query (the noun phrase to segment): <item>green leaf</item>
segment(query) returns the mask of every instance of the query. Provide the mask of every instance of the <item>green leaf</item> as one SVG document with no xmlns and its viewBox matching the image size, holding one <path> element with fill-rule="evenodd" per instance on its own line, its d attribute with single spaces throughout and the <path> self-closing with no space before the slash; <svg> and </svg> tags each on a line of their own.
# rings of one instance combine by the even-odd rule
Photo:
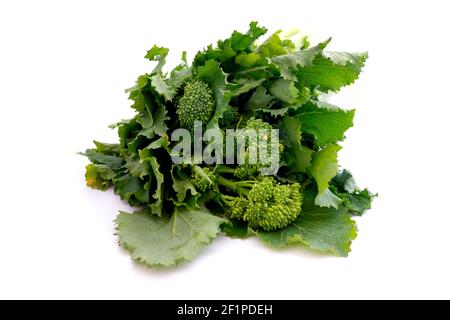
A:
<svg viewBox="0 0 450 320">
<path fill-rule="evenodd" d="M 216 103 L 216 109 L 212 117 L 208 126 L 210 128 L 214 127 L 218 127 L 218 123 L 224 111 L 227 110 L 229 102 L 231 97 L 230 94 L 226 94 L 227 90 L 227 74 L 224 73 L 220 66 L 219 62 L 212 60 L 208 60 L 204 66 L 198 68 L 198 79 L 208 83 L 213 92 Z"/>
<path fill-rule="evenodd" d="M 146 183 L 142 180 L 138 178 L 134 177 L 130 174 L 126 174 L 114 180 L 115 189 L 115 193 L 120 196 L 122 200 L 126 201 L 132 206 L 136 205 L 140 205 L 148 203 L 150 198 L 148 183 Z"/>
<path fill-rule="evenodd" d="M 166 122 L 167 121 L 171 118 L 167 116 L 167 111 L 165 107 L 159 104 L 153 114 L 154 124 L 153 129 L 154 127 L 154 131 L 157 135 L 162 136 L 166 135 L 168 128 Z"/>
<path fill-rule="evenodd" d="M 183 172 L 181 167 L 175 164 L 172 168 L 171 172 L 173 183 L 172 187 L 176 193 L 177 201 L 176 205 L 182 205 L 188 195 L 195 196 L 197 199 L 199 195 L 200 196 L 192 182 L 189 176 Z"/>
<path fill-rule="evenodd" d="M 343 199 L 343 206 L 347 208 L 350 212 L 356 215 L 361 215 L 365 212 L 371 208 L 372 201 L 377 195 L 371 193 L 368 189 L 360 190 L 357 185 L 351 173 L 347 170 L 343 170 L 332 180 L 332 184 L 336 189 L 337 194 Z"/>
<path fill-rule="evenodd" d="M 337 176 L 333 178 L 333 185 L 337 187 L 340 192 L 345 192 L 352 193 L 356 190 L 358 190 L 357 184 L 349 170 L 344 169 L 336 175 Z"/>
<path fill-rule="evenodd" d="M 343 135 L 349 128 L 353 126 L 353 121 L 355 110 L 346 111 L 324 102 L 309 102 L 297 110 L 297 116 L 300 120 L 302 124 L 302 128 L 303 132 L 313 135 L 315 138 L 317 146 L 321 147 L 329 144 L 333 144 L 343 140 L 345 136 Z"/>
<path fill-rule="evenodd" d="M 163 199 L 163 190 L 164 176 L 160 171 L 160 166 L 155 157 L 151 158 L 150 159 L 150 164 L 153 171 L 153 173 L 156 179 L 157 185 L 155 193 L 154 192 L 153 197 L 156 201 L 152 204 L 150 206 L 152 210 L 152 213 L 157 215 L 160 216 L 162 215 Z"/>
<path fill-rule="evenodd" d="M 136 137 L 142 129 L 142 126 L 138 123 L 137 118 L 139 117 L 135 116 L 134 118 L 129 120 L 125 120 L 117 124 L 118 128 L 118 134 L 120 139 L 120 143 L 122 148 L 127 148 L 129 143 L 136 139 Z"/>
<path fill-rule="evenodd" d="M 284 107 L 282 108 L 265 109 L 259 110 L 262 111 L 264 113 L 268 114 L 275 118 L 282 117 L 283 117 L 292 109 L 289 107 Z"/>
<path fill-rule="evenodd" d="M 104 154 L 94 149 L 88 149 L 85 153 L 81 153 L 81 155 L 85 156 L 94 164 L 100 164 L 105 165 L 112 169 L 113 170 L 117 170 L 121 168 L 124 164 L 124 163 L 123 159 L 117 156 Z"/>
<path fill-rule="evenodd" d="M 299 94 L 299 90 L 295 87 L 295 83 L 294 82 L 283 79 L 277 79 L 272 85 L 269 90 L 271 94 L 280 100 L 289 104 L 293 104 L 296 100 L 297 99 Z"/>
<path fill-rule="evenodd" d="M 279 35 L 279 31 L 268 38 L 263 44 L 258 47 L 258 52 L 260 52 L 262 56 L 271 58 L 272 57 L 283 55 L 287 54 L 288 52 L 284 46 L 284 44 Z"/>
<path fill-rule="evenodd" d="M 371 205 L 373 200 L 377 195 L 373 195 L 368 189 L 365 189 L 361 191 L 355 191 L 354 193 L 343 195 L 344 200 L 343 201 L 343 205 L 352 213 L 359 216 L 363 215 L 367 210 L 371 209 Z"/>
<path fill-rule="evenodd" d="M 250 110 L 258 110 L 267 108 L 274 98 L 274 97 L 268 94 L 267 93 L 265 88 L 261 86 L 257 88 L 248 101 L 245 107 L 245 109 Z"/>
<path fill-rule="evenodd" d="M 233 50 L 239 52 L 248 49 L 257 39 L 266 34 L 267 30 L 266 28 L 258 26 L 258 23 L 254 21 L 250 23 L 250 29 L 245 35 L 235 31 L 232 35 L 231 40 L 231 46 Z"/>
<path fill-rule="evenodd" d="M 351 215 L 343 208 L 336 209 L 332 208 L 322 208 L 318 207 L 313 204 L 313 196 L 305 194 L 305 202 L 301 213 L 295 222 L 284 229 L 274 232 L 258 232 L 258 237 L 265 243 L 271 246 L 279 248 L 294 245 L 304 244 L 315 250 L 331 252 L 338 256 L 346 257 L 351 250 L 351 242 L 355 239 L 357 234 L 356 223 L 351 219 Z"/>
<path fill-rule="evenodd" d="M 244 239 L 248 238 L 254 235 L 255 233 L 248 227 L 248 223 L 245 222 L 241 220 L 231 219 L 233 220 L 230 220 L 226 223 L 222 224 L 221 229 L 223 233 L 227 236 L 231 238 L 235 238 Z"/>
<path fill-rule="evenodd" d="M 152 74 L 154 73 L 161 72 L 164 65 L 165 65 L 166 61 L 166 57 L 168 56 L 169 50 L 168 48 L 160 47 L 159 47 L 155 45 L 147 52 L 145 58 L 151 61 L 155 61 L 159 62 L 158 64 L 152 72 Z"/>
<path fill-rule="evenodd" d="M 142 179 L 150 174 L 150 169 L 148 163 L 141 161 L 141 159 L 135 155 L 128 157 L 125 166 L 133 177 L 139 178 Z"/>
<path fill-rule="evenodd" d="M 309 170 L 311 174 L 317 182 L 318 190 L 318 194 L 316 198 L 316 204 L 322 206 L 328 207 L 332 205 L 332 206 L 336 207 L 336 202 L 329 202 L 330 198 L 328 192 L 329 184 L 331 180 L 335 177 L 338 171 L 337 153 L 342 148 L 338 145 L 330 145 L 325 148 L 314 154 L 312 164 Z M 326 201 L 322 201 L 325 199 Z"/>
<path fill-rule="evenodd" d="M 120 245 L 130 252 L 134 260 L 149 267 L 167 267 L 174 266 L 183 262 L 190 261 L 198 255 L 204 247 L 210 244 L 213 239 L 216 238 L 220 231 L 220 225 L 226 221 L 211 214 L 204 208 L 196 210 L 188 210 L 177 207 L 171 218 L 163 217 L 159 218 L 144 212 L 136 212 L 133 214 L 129 214 L 121 212 L 116 219 L 117 229 Z"/>
<path fill-rule="evenodd" d="M 298 76 L 297 73 L 300 67 L 306 67 L 312 65 L 313 62 L 316 56 L 321 53 L 331 40 L 332 39 L 328 39 L 328 40 L 314 47 L 283 55 L 273 58 L 273 62 L 278 67 L 283 78 L 287 80 L 293 80 L 297 81 Z"/>
<path fill-rule="evenodd" d="M 231 91 L 233 96 L 238 96 L 242 94 L 246 93 L 256 88 L 257 88 L 267 80 L 263 79 L 255 80 L 253 79 L 242 78 L 236 81 L 237 87 Z"/>
<path fill-rule="evenodd" d="M 238 55 L 235 59 L 235 63 L 244 67 L 248 68 L 253 67 L 261 63 L 262 59 L 262 58 L 259 54 L 252 52 L 251 53 Z"/>
<path fill-rule="evenodd" d="M 217 47 L 209 46 L 203 52 L 199 52 L 196 56 L 193 63 L 194 66 L 203 66 L 209 60 L 214 60 L 223 63 L 225 70 L 234 68 L 234 63 L 229 62 L 234 62 L 234 58 L 239 55 L 245 53 L 250 53 L 254 42 L 260 37 L 266 33 L 267 29 L 258 26 L 257 22 L 251 22 L 249 31 L 245 34 L 235 31 L 230 38 L 224 40 L 218 41 Z"/>
<path fill-rule="evenodd" d="M 301 124 L 300 120 L 294 117 L 285 117 L 282 122 L 280 135 L 284 144 L 286 148 L 285 154 L 287 159 L 286 160 L 287 163 L 291 168 L 293 172 L 305 172 L 311 165 L 313 150 L 312 150 L 305 146 L 301 145 L 302 134 L 301 129 Z"/>
<path fill-rule="evenodd" d="M 175 95 L 176 91 L 174 88 L 168 85 L 165 79 L 163 79 L 160 73 L 157 73 L 157 74 L 151 77 L 151 83 L 152 85 L 155 89 L 157 93 L 161 95 L 168 101 L 172 101 Z"/>
<path fill-rule="evenodd" d="M 120 144 L 109 144 L 96 141 L 94 141 L 95 146 L 97 151 L 103 154 L 116 155 L 120 154 L 121 148 L 120 149 Z"/>
<path fill-rule="evenodd" d="M 152 103 L 148 97 L 146 97 L 142 91 L 138 86 L 136 86 L 125 91 L 129 93 L 129 95 L 128 99 L 132 100 L 133 102 L 132 106 L 131 107 L 140 113 L 144 113 L 145 111 L 150 109 Z M 138 82 L 142 79 L 148 80 L 147 77 L 139 77 Z"/>
<path fill-rule="evenodd" d="M 315 200 L 315 204 L 321 207 L 331 207 L 338 208 L 341 203 L 342 203 L 342 199 L 336 195 L 328 188 L 323 191 L 319 193 L 318 194 Z"/>
<path fill-rule="evenodd" d="M 182 67 L 181 68 L 172 70 L 170 78 L 167 81 L 168 85 L 175 89 L 175 90 L 179 88 L 182 84 L 187 83 L 188 80 L 192 79 L 192 68 Z"/>
<path fill-rule="evenodd" d="M 98 164 L 89 164 L 86 168 L 86 172 L 85 177 L 87 186 L 92 187 L 90 188 L 98 189 L 103 191 L 109 188 L 112 184 L 113 179 L 116 174 L 111 168 L 106 165 Z"/>
<path fill-rule="evenodd" d="M 308 64 L 299 69 L 296 74 L 298 81 L 304 84 L 319 88 L 322 92 L 337 91 L 343 87 L 351 84 L 358 79 L 360 73 L 368 57 L 368 53 L 327 52 L 316 56 L 312 64 Z"/>
<path fill-rule="evenodd" d="M 143 115 L 141 115 L 137 118 L 137 122 L 141 124 L 143 128 L 139 133 L 139 135 L 143 136 L 149 139 L 153 138 L 155 134 L 161 137 L 167 135 L 168 127 L 166 123 L 170 118 L 166 109 L 165 106 L 158 104 L 155 108 L 152 113 L 148 113 L 148 112 Z"/>
</svg>

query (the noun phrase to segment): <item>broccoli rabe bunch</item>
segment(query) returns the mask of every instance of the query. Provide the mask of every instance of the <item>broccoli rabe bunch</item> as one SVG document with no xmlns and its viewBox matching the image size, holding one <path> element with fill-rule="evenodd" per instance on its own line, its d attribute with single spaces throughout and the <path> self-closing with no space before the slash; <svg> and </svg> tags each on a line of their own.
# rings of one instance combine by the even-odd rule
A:
<svg viewBox="0 0 450 320">
<path fill-rule="evenodd" d="M 256 152 L 257 156 L 259 154 L 258 145 L 261 145 L 266 148 L 268 157 L 271 156 L 272 145 L 271 136 L 272 125 L 269 124 L 260 119 L 253 119 L 248 120 L 242 132 L 245 134 L 246 130 L 250 130 L 251 134 L 248 134 L 249 141 L 245 153 L 245 162 L 237 167 L 234 173 L 235 177 L 241 180 L 244 180 L 258 176 L 263 165 L 265 166 L 268 164 L 263 164 L 259 156 L 256 163 L 250 163 L 250 152 Z M 279 153 L 281 154 L 284 149 L 283 145 L 280 142 L 279 147 Z"/>
<path fill-rule="evenodd" d="M 284 185 L 277 183 L 274 178 L 269 176 L 261 177 L 257 180 L 253 181 L 243 181 L 233 182 L 218 175 L 216 180 L 218 184 L 238 194 L 237 197 L 226 195 L 221 195 L 221 199 L 227 208 L 226 212 L 229 218 L 241 220 L 248 222 L 249 226 L 254 229 L 261 229 L 267 231 L 272 231 L 284 228 L 296 220 L 300 214 L 303 199 L 300 184 L 296 183 Z"/>
<path fill-rule="evenodd" d="M 184 90 L 184 95 L 179 100 L 177 108 L 177 113 L 182 127 L 193 131 L 195 121 L 200 121 L 205 124 L 209 121 L 215 108 L 215 104 L 212 91 L 206 83 L 202 81 L 194 80 L 187 84 Z"/>
<path fill-rule="evenodd" d="M 95 142 L 95 147 L 83 153 L 92 163 L 86 167 L 86 182 L 90 187 L 103 190 L 112 187 L 117 195 L 136 209 L 134 214 L 120 213 L 116 219 L 117 231 L 121 245 L 132 254 L 133 259 L 150 267 L 173 266 L 192 259 L 219 234 L 241 238 L 254 235 L 271 246 L 282 247 L 298 243 L 346 257 L 356 233 L 356 225 L 350 216 L 361 215 L 370 208 L 375 195 L 366 189 L 359 189 L 348 170 L 339 171 L 338 153 L 346 132 L 353 124 L 354 110 L 344 110 L 325 101 L 327 95 L 351 84 L 357 79 L 367 58 L 367 54 L 325 51 L 330 39 L 311 47 L 306 35 L 277 32 L 259 41 L 268 30 L 252 21 L 247 32 L 234 31 L 230 37 L 199 51 L 191 62 L 184 51 L 180 64 L 171 70 L 165 70 L 169 49 L 154 45 L 144 57 L 156 65 L 152 71 L 139 76 L 134 86 L 127 90 L 134 112 L 132 118 L 113 125 L 118 130 L 118 141 L 112 144 Z M 201 122 L 202 137 L 197 130 L 196 121 Z M 272 129 L 279 129 L 278 138 L 273 135 Z"/>
</svg>

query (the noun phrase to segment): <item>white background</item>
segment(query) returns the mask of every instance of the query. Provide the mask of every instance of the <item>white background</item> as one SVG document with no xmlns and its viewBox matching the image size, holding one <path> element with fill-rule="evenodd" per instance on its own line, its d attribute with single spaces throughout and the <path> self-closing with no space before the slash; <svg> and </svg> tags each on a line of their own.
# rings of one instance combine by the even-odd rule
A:
<svg viewBox="0 0 450 320">
<path fill-rule="evenodd" d="M 0 2 L 0 147 L 0 298 L 142 298 L 146 299 L 225 298 L 267 299 L 336 298 L 450 298 L 449 137 L 449 36 L 448 1 L 201 1 L 6 1 Z M 185 48 L 191 59 L 197 50 L 237 29 L 245 31 L 250 20 L 257 20 L 271 29 L 298 27 L 310 34 L 314 43 L 333 35 L 332 50 L 370 51 L 368 64 L 359 81 L 336 96 L 333 101 L 349 108 L 357 108 L 355 127 L 350 130 L 340 157 L 342 166 L 350 168 L 361 186 L 367 186 L 380 194 L 371 211 L 358 221 L 359 234 L 348 259 L 313 253 L 307 249 L 270 250 L 254 240 L 218 239 L 192 263 L 169 271 L 148 270 L 133 263 L 128 254 L 118 247 L 112 222 L 117 212 L 130 209 L 110 192 L 103 193 L 85 188 L 83 174 L 87 160 L 75 154 L 91 146 L 93 138 L 114 142 L 115 134 L 106 126 L 132 114 L 124 89 L 132 86 L 137 76 L 150 70 L 152 65 L 142 57 L 154 43 L 169 47 L 174 62 Z"/>
</svg>

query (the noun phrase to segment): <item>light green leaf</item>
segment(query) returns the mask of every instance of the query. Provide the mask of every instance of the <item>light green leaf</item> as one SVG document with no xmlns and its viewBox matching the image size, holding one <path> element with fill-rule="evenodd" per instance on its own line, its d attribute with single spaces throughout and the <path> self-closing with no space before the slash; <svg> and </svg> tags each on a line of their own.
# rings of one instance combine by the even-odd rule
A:
<svg viewBox="0 0 450 320">
<path fill-rule="evenodd" d="M 343 169 L 333 180 L 333 184 L 337 187 L 343 191 L 350 193 L 352 193 L 356 190 L 359 190 L 355 181 L 352 175 L 349 170 Z"/>
<path fill-rule="evenodd" d="M 281 74 L 284 79 L 289 80 L 297 80 L 297 72 L 300 67 L 306 67 L 312 65 L 314 59 L 317 55 L 321 53 L 331 40 L 332 39 L 328 39 L 328 40 L 314 47 L 292 53 L 287 54 L 278 56 L 273 59 L 274 64 L 278 66 Z"/>
<path fill-rule="evenodd" d="M 155 61 L 159 62 L 152 72 L 152 74 L 154 73 L 161 72 L 163 67 L 164 66 L 166 62 L 166 58 L 169 52 L 169 48 L 159 47 L 155 45 L 147 52 L 145 58 L 151 61 Z"/>
<path fill-rule="evenodd" d="M 235 59 L 235 63 L 244 67 L 248 67 L 247 68 L 255 66 L 259 62 L 260 62 L 262 58 L 259 54 L 253 52 L 251 53 L 238 55 Z"/>
<path fill-rule="evenodd" d="M 170 86 L 176 89 L 180 87 L 183 83 L 185 83 L 190 79 L 192 78 L 192 69 L 190 68 L 185 68 L 187 69 L 174 70 L 172 71 L 171 76 L 167 81 Z"/>
<path fill-rule="evenodd" d="M 330 201 L 323 201 L 327 195 L 325 194 L 327 193 L 330 181 L 335 177 L 338 171 L 337 153 L 342 148 L 338 145 L 330 145 L 314 154 L 312 164 L 309 170 L 311 174 L 317 182 L 318 190 L 318 194 L 316 198 L 316 204 L 323 206 L 330 206 Z"/>
<path fill-rule="evenodd" d="M 157 74 L 151 77 L 151 83 L 154 88 L 155 88 L 156 92 L 162 96 L 168 101 L 172 101 L 175 95 L 176 91 L 175 89 L 167 84 L 165 79 L 162 78 L 160 73 L 157 73 Z"/>
<path fill-rule="evenodd" d="M 343 170 L 332 180 L 332 184 L 340 198 L 343 199 L 342 203 L 344 207 L 348 209 L 351 213 L 359 216 L 365 213 L 371 206 L 373 200 L 378 194 L 372 194 L 368 189 L 360 190 L 357 185 L 351 173 L 347 170 Z"/>
<path fill-rule="evenodd" d="M 321 147 L 331 143 L 333 144 L 343 140 L 346 130 L 353 126 L 353 121 L 355 110 L 348 111 L 340 109 L 338 107 L 322 102 L 310 102 L 301 107 L 297 112 L 297 116 L 300 120 L 302 124 L 302 128 L 303 132 L 313 135 L 315 138 L 317 146 Z"/>
<path fill-rule="evenodd" d="M 163 136 L 167 135 L 168 128 L 166 122 L 170 119 L 167 115 L 168 113 L 166 109 L 163 105 L 157 104 L 151 115 L 150 113 L 139 116 L 137 121 L 143 126 L 143 130 L 139 132 L 139 135 L 143 136 L 151 140 L 154 136 L 156 134 L 162 137 Z"/>
<path fill-rule="evenodd" d="M 104 154 L 94 149 L 88 149 L 85 153 L 81 153 L 81 155 L 86 156 L 92 163 L 105 165 L 112 169 L 113 170 L 117 170 L 121 168 L 124 164 L 124 163 L 123 159 L 118 156 Z"/>
<path fill-rule="evenodd" d="M 360 73 L 368 57 L 368 53 L 359 53 L 331 52 L 326 52 L 323 54 L 315 56 L 313 63 L 304 66 L 297 71 L 296 75 L 298 79 L 302 84 L 317 87 L 317 85 L 322 92 L 337 91 L 343 87 L 351 84 L 358 79 Z"/>
<path fill-rule="evenodd" d="M 96 150 L 101 153 L 105 154 L 118 155 L 120 152 L 120 144 L 113 144 L 103 143 L 98 141 L 94 141 L 95 147 L 96 145 Z"/>
<path fill-rule="evenodd" d="M 177 207 L 171 218 L 163 217 L 159 218 L 145 212 L 135 212 L 134 214 L 120 213 L 116 219 L 117 229 L 120 245 L 130 252 L 134 260 L 149 267 L 167 267 L 174 266 L 183 262 L 190 261 L 198 255 L 203 248 L 210 244 L 213 239 L 216 238 L 220 231 L 220 225 L 226 221 L 209 213 L 205 208 L 194 210 L 188 210 Z"/>
<path fill-rule="evenodd" d="M 162 213 L 163 201 L 163 190 L 164 176 L 160 171 L 160 166 L 158 162 L 157 161 L 156 157 L 153 157 L 149 159 L 148 160 L 153 171 L 154 176 L 156 179 L 156 189 L 152 197 L 156 200 L 154 203 L 150 204 L 151 212 L 156 215 L 160 217 L 161 217 Z"/>
<path fill-rule="evenodd" d="M 148 203 L 150 199 L 149 188 L 149 184 L 138 178 L 134 177 L 130 174 L 126 174 L 113 180 L 115 187 L 115 193 L 120 196 L 122 200 L 126 201 L 132 206 L 136 205 L 140 205 Z"/>
<path fill-rule="evenodd" d="M 274 98 L 274 97 L 268 94 L 267 93 L 265 88 L 261 86 L 255 90 L 255 91 L 248 101 L 245 107 L 248 110 L 258 110 L 263 109 L 268 107 L 271 102 Z"/>
<path fill-rule="evenodd" d="M 205 65 L 198 68 L 198 79 L 208 83 L 213 92 L 216 104 L 216 109 L 208 125 L 208 128 L 214 128 L 218 127 L 218 122 L 222 115 L 225 110 L 227 110 L 228 106 L 231 96 L 227 88 L 228 83 L 227 80 L 227 74 L 224 73 L 220 66 L 219 62 L 212 60 L 208 60 Z"/>
<path fill-rule="evenodd" d="M 342 199 L 337 196 L 327 188 L 323 192 L 319 193 L 315 199 L 315 205 L 322 207 L 333 207 L 337 209 L 342 202 Z"/>
<path fill-rule="evenodd" d="M 296 100 L 297 99 L 299 94 L 299 90 L 295 87 L 295 83 L 293 81 L 289 81 L 284 79 L 277 79 L 272 85 L 269 90 L 271 94 L 280 100 L 289 104 L 293 104 Z"/>
<path fill-rule="evenodd" d="M 85 177 L 87 186 L 92 187 L 90 188 L 98 189 L 103 191 L 107 189 L 112 185 L 112 181 L 116 174 L 111 168 L 106 165 L 100 164 L 89 164 L 86 168 L 86 172 Z"/>
<path fill-rule="evenodd" d="M 130 174 L 134 177 L 142 179 L 146 176 L 150 174 L 150 169 L 148 163 L 147 163 L 143 161 L 138 157 L 134 155 L 129 157 L 128 158 L 125 167 L 129 170 Z"/>
<path fill-rule="evenodd" d="M 246 93 L 256 88 L 257 88 L 266 81 L 265 79 L 261 79 L 257 80 L 251 79 L 242 78 L 236 81 L 237 87 L 236 89 L 232 90 L 232 95 L 234 96 L 238 96 L 242 94 Z"/>
<path fill-rule="evenodd" d="M 188 195 L 188 192 L 193 196 L 197 197 L 200 196 L 192 182 L 189 176 L 185 174 L 182 170 L 180 166 L 174 165 L 172 168 L 171 172 L 173 183 L 173 188 L 176 193 L 177 199 L 177 204 L 181 205 L 185 200 Z"/>
<path fill-rule="evenodd" d="M 258 47 L 258 52 L 259 52 L 265 57 L 273 57 L 287 54 L 288 52 L 284 46 L 284 44 L 279 35 L 279 31 L 268 38 L 263 44 Z"/>
<path fill-rule="evenodd" d="M 293 172 L 305 172 L 311 165 L 313 150 L 312 150 L 305 146 L 301 145 L 302 134 L 301 129 L 301 123 L 298 118 L 292 117 L 284 117 L 281 127 L 281 136 L 284 144 L 287 150 L 285 151 L 286 159 L 287 164 L 292 168 Z"/>
</svg>

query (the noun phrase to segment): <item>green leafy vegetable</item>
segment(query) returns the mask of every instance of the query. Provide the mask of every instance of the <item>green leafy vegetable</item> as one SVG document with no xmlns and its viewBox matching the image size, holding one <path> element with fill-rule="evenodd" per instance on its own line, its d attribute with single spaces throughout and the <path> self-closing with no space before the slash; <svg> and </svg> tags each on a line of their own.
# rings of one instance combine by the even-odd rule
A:
<svg viewBox="0 0 450 320">
<path fill-rule="evenodd" d="M 243 239 L 255 236 L 274 248 L 300 245 L 346 257 L 356 234 L 356 225 L 351 215 L 361 215 L 370 209 L 375 195 L 367 189 L 360 189 L 349 171 L 339 167 L 338 154 L 348 129 L 352 127 L 355 110 L 346 110 L 325 102 L 326 95 L 352 83 L 358 78 L 367 58 L 367 53 L 326 52 L 330 39 L 311 47 L 307 36 L 297 42 L 278 31 L 261 40 L 268 30 L 253 21 L 246 33 L 234 31 L 230 37 L 197 53 L 191 65 L 184 51 L 180 63 L 171 70 L 165 70 L 169 49 L 154 45 L 144 57 L 155 65 L 152 72 L 138 76 L 134 86 L 127 90 L 134 116 L 110 126 L 118 132 L 118 142 L 111 144 L 94 141 L 95 147 L 82 153 L 90 162 L 86 168 L 86 184 L 101 191 L 112 187 L 118 196 L 137 210 L 132 214 L 120 212 L 116 220 L 120 245 L 130 252 L 133 259 L 150 267 L 169 267 L 191 260 L 219 235 Z M 201 159 L 188 148 L 193 149 L 208 157 Z M 175 161 L 176 152 L 187 156 L 180 161 Z M 208 130 L 201 138 L 197 129 Z"/>
</svg>

